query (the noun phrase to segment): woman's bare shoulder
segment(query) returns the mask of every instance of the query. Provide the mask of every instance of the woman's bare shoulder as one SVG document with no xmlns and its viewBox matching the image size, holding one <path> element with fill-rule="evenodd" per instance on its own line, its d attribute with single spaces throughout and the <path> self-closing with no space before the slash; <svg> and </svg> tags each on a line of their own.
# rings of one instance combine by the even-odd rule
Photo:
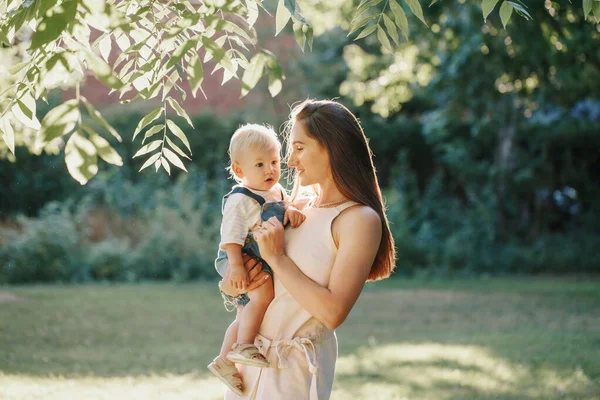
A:
<svg viewBox="0 0 600 400">
<path fill-rule="evenodd" d="M 366 234 L 376 234 L 381 231 L 382 228 L 381 219 L 375 210 L 368 206 L 359 204 L 346 209 L 335 219 L 333 228 L 334 236 L 338 240 L 341 236 L 348 235 L 352 235 L 359 231 L 361 235 Z"/>
<path fill-rule="evenodd" d="M 366 205 L 358 204 L 345 209 L 337 219 L 343 220 L 347 220 L 352 222 L 371 223 L 381 223 L 381 219 L 377 212 L 372 208 Z"/>
</svg>

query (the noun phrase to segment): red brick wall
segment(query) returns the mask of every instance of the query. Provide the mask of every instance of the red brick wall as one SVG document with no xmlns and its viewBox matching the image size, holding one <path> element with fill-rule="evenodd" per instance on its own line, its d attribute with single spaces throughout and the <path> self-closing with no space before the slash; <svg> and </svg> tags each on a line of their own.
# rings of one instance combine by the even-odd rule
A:
<svg viewBox="0 0 600 400">
<path fill-rule="evenodd" d="M 187 94 L 184 107 L 188 113 L 194 113 L 207 107 L 218 112 L 223 113 L 245 106 L 250 101 L 266 101 L 271 97 L 267 94 L 259 95 L 254 94 L 241 98 L 241 87 L 240 80 L 232 79 L 223 86 L 221 86 L 224 71 L 220 70 L 211 75 L 214 64 L 204 66 L 204 79 L 202 85 L 203 90 L 207 95 L 207 99 L 199 90 L 196 94 L 196 99 L 192 95 L 187 84 L 182 85 Z M 81 89 L 81 94 L 98 108 L 119 104 L 119 93 L 115 92 L 109 95 L 110 90 L 90 75 Z M 271 37 L 261 42 L 262 46 L 270 50 L 280 58 L 280 62 L 291 59 L 300 52 L 292 35 L 283 32 L 275 38 L 270 32 Z M 267 31 L 274 31 L 274 21 L 272 17 L 263 17 L 258 22 L 261 26 L 261 30 Z M 120 48 L 113 42 L 110 59 L 115 60 L 119 56 Z M 73 98 L 73 90 L 65 93 L 65 98 Z M 135 90 L 130 91 L 125 98 L 131 98 L 135 96 Z M 177 91 L 173 89 L 171 96 L 178 99 L 179 95 Z M 100 33 L 91 34 L 93 41 Z M 240 69 L 237 74 L 240 78 L 244 71 Z M 158 102 L 156 97 L 152 102 Z M 250 96 L 254 100 L 249 100 Z"/>
</svg>

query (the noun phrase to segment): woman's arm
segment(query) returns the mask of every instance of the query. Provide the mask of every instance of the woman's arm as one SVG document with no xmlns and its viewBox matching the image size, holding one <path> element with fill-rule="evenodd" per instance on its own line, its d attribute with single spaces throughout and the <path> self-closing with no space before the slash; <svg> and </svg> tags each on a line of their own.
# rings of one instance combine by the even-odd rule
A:
<svg viewBox="0 0 600 400">
<path fill-rule="evenodd" d="M 380 245 L 382 235 L 381 220 L 375 211 L 365 206 L 355 206 L 346 210 L 334 221 L 332 230 L 338 244 L 338 252 L 331 273 L 328 287 L 323 287 L 306 276 L 284 252 L 283 226 L 274 218 L 263 224 L 265 229 L 255 233 L 255 238 L 259 244 L 261 256 L 269 264 L 288 291 L 300 304 L 307 311 L 330 329 L 335 329 L 345 320 L 358 298 L 366 281 Z"/>
</svg>

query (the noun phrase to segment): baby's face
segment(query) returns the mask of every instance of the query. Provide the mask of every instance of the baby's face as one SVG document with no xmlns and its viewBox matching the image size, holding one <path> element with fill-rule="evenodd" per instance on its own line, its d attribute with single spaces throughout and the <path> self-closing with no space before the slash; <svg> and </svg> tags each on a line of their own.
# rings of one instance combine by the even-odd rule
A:
<svg viewBox="0 0 600 400">
<path fill-rule="evenodd" d="M 250 148 L 246 150 L 242 158 L 239 162 L 242 172 L 242 183 L 248 188 L 256 190 L 265 191 L 271 189 L 278 181 L 280 177 L 280 155 L 277 147 L 274 145 L 266 148 Z"/>
</svg>

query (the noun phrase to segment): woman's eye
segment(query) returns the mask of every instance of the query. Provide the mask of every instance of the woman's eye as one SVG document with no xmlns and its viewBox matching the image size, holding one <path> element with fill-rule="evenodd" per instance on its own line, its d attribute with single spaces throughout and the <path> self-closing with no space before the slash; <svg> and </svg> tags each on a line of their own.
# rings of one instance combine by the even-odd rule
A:
<svg viewBox="0 0 600 400">
<path fill-rule="evenodd" d="M 297 152 L 298 151 L 304 150 L 301 148 L 296 148 Z"/>
</svg>

